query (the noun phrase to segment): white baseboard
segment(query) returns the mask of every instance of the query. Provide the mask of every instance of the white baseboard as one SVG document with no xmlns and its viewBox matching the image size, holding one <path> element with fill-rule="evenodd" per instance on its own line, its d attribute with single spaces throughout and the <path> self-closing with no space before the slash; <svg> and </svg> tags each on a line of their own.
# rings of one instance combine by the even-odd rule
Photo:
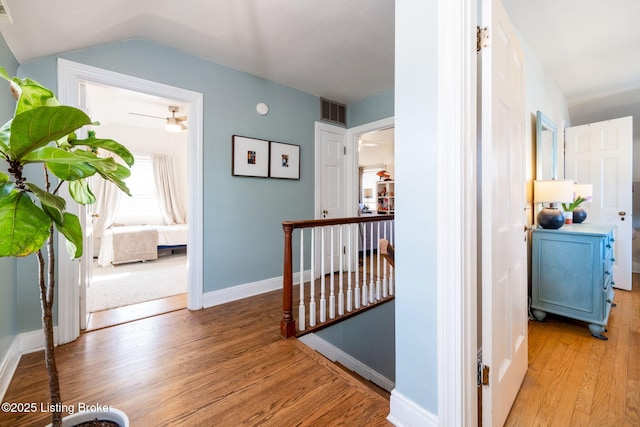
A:
<svg viewBox="0 0 640 427">
<path fill-rule="evenodd" d="M 309 333 L 300 337 L 299 340 L 308 346 L 326 357 L 333 362 L 338 362 L 349 369 L 355 372 L 359 375 L 388 391 L 393 390 L 395 386 L 394 382 L 385 377 L 345 352 L 313 333 Z"/>
<path fill-rule="evenodd" d="M 415 426 L 428 427 L 437 427 L 439 423 L 438 417 L 425 409 L 395 390 L 391 391 L 390 408 L 390 413 L 386 420 L 398 427 L 411 427 Z"/>
<path fill-rule="evenodd" d="M 235 286 L 215 291 L 208 292 L 203 295 L 203 308 L 207 308 L 246 298 L 268 292 L 281 289 L 283 285 L 283 276 L 272 278 L 250 283 Z M 300 274 L 294 272 L 293 279 L 294 284 L 299 283 Z M 309 280 L 310 275 L 310 271 L 304 271 L 304 281 Z"/>
<path fill-rule="evenodd" d="M 0 361 L 0 401 L 2 401 L 12 379 L 22 355 L 42 350 L 44 349 L 44 336 L 42 329 L 18 334 L 13 340 L 7 353 L 2 361 Z M 57 327 L 54 327 L 54 334 L 57 338 Z"/>
</svg>

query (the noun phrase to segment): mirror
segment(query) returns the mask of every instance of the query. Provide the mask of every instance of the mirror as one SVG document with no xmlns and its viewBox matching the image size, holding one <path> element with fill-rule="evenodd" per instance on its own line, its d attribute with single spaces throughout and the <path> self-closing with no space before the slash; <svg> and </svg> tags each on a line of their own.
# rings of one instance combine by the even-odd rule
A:
<svg viewBox="0 0 640 427">
<path fill-rule="evenodd" d="M 558 179 L 557 156 L 557 125 L 540 111 L 537 111 L 536 136 L 536 180 L 543 180 Z"/>
</svg>

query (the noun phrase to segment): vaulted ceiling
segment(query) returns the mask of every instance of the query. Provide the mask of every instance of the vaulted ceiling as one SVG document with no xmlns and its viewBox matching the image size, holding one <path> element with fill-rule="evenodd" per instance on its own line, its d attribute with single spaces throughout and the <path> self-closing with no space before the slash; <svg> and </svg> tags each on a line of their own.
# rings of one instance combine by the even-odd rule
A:
<svg viewBox="0 0 640 427">
<path fill-rule="evenodd" d="M 2 0 L 13 20 L 12 24 L 0 22 L 0 30 L 19 62 L 23 63 L 39 57 L 125 39 L 144 39 L 181 50 L 245 72 L 313 94 L 349 104 L 392 88 L 394 77 L 394 0 L 262 0 L 123 0 L 97 1 L 75 0 Z M 514 25 L 569 102 L 572 125 L 637 113 L 640 109 L 640 25 L 636 22 L 640 12 L 640 0 L 618 0 L 607 2 L 600 0 L 502 0 Z"/>
</svg>

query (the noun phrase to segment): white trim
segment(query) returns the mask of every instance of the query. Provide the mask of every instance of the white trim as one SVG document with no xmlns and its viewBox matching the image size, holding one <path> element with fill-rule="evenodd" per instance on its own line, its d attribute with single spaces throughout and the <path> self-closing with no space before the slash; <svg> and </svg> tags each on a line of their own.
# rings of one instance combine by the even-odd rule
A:
<svg viewBox="0 0 640 427">
<path fill-rule="evenodd" d="M 398 427 L 410 427 L 414 426 L 427 427 L 435 427 L 439 425 L 438 418 L 435 414 L 431 413 L 408 398 L 395 390 L 391 391 L 390 406 L 390 413 L 386 420 Z"/>
<path fill-rule="evenodd" d="M 394 389 L 395 383 L 360 361 L 327 341 L 321 338 L 313 332 L 300 337 L 299 340 L 309 347 L 321 354 L 333 362 L 338 362 L 359 375 L 386 390 L 390 391 Z"/>
<path fill-rule="evenodd" d="M 357 215 L 358 185 L 359 159 L 358 152 L 358 138 L 363 134 L 387 129 L 395 126 L 395 116 L 386 118 L 351 128 L 347 130 L 346 142 L 347 150 L 345 186 L 346 189 L 351 189 L 351 191 L 347 191 L 345 195 L 346 211 L 346 216 L 353 216 Z"/>
<path fill-rule="evenodd" d="M 474 42 L 476 3 L 468 0 L 438 0 L 438 114 L 438 176 L 437 205 L 438 224 L 448 225 L 438 228 L 437 247 L 438 303 L 438 422 L 440 426 L 477 424 L 476 359 L 477 351 L 477 339 L 476 240 L 477 236 L 476 211 L 476 59 Z"/>
<path fill-rule="evenodd" d="M 58 98 L 64 104 L 78 107 L 78 81 L 89 81 L 123 88 L 149 94 L 173 99 L 187 103 L 189 112 L 188 153 L 188 164 L 190 189 L 188 210 L 189 214 L 188 255 L 189 270 L 187 307 L 192 310 L 203 308 L 203 183 L 203 95 L 199 93 L 74 62 L 58 58 Z M 79 319 L 79 298 L 76 284 L 78 283 L 78 269 L 74 266 L 77 261 L 66 261 L 67 257 L 59 256 L 59 264 L 58 325 L 60 329 L 60 343 L 66 343 L 78 338 L 80 332 Z M 60 254 L 66 252 L 64 239 L 59 239 L 58 245 Z M 71 203 L 67 206 L 76 206 Z"/>
<path fill-rule="evenodd" d="M 234 301 L 277 290 L 282 290 L 283 280 L 283 276 L 253 282 L 234 286 L 215 291 L 208 292 L 203 295 L 203 308 L 208 308 Z M 293 273 L 293 282 L 294 284 L 299 282 L 300 273 Z M 310 271 L 308 270 L 303 273 L 305 282 L 310 280 Z"/>
<path fill-rule="evenodd" d="M 21 358 L 23 355 L 43 350 L 45 344 L 43 329 L 21 333 L 14 337 L 6 355 L 0 363 L 0 402 L 3 401 L 6 392 L 12 380 Z M 54 341 L 57 342 L 56 338 L 58 332 L 57 327 L 54 327 Z"/>
</svg>

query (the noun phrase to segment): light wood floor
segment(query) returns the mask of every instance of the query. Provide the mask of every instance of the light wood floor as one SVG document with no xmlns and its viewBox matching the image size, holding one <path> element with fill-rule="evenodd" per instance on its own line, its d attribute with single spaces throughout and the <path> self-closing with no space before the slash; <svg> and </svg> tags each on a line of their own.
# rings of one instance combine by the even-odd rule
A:
<svg viewBox="0 0 640 427">
<path fill-rule="evenodd" d="M 297 426 L 391 426 L 386 420 L 389 409 L 389 397 L 330 362 L 295 339 L 285 340 L 280 337 L 281 292 L 273 292 L 248 299 L 194 312 L 182 310 L 85 333 L 75 342 L 60 346 L 57 351 L 64 403 L 77 408 L 79 403 L 111 405 L 127 412 L 132 426 Z M 42 351 L 22 357 L 3 402 L 37 403 L 48 401 L 47 383 Z M 0 411 L 0 426 L 24 426 L 43 425 L 49 422 L 49 415 L 38 411 L 34 413 L 11 414 Z"/>
<path fill-rule="evenodd" d="M 529 321 L 529 368 L 514 405 L 505 426 L 598 426 L 640 426 L 640 275 L 633 274 L 633 291 L 616 290 L 615 297 L 616 307 L 612 308 L 606 335 L 609 339 L 604 341 L 593 338 L 584 323 L 574 322 L 558 317 L 552 317 L 544 322 Z"/>
<path fill-rule="evenodd" d="M 58 360 L 61 372 L 63 399 L 66 404 L 97 403 L 115 406 L 127 412 L 134 426 L 189 425 L 225 426 L 254 425 L 280 426 L 305 425 L 385 426 L 389 407 L 388 394 L 348 374 L 294 339 L 284 341 L 279 335 L 281 293 L 273 292 L 249 299 L 195 312 L 181 310 L 83 334 L 76 342 L 58 347 Z M 607 342 L 593 338 L 584 323 L 551 316 L 544 322 L 529 321 L 529 369 L 507 421 L 506 426 L 640 426 L 640 276 L 634 275 L 633 292 L 616 290 L 616 304 L 610 318 Z M 47 402 L 46 376 L 40 352 L 23 357 L 5 397 L 4 402 Z M 38 413 L 14 415 L 0 412 L 0 426 L 45 425 L 49 415 Z"/>
</svg>

